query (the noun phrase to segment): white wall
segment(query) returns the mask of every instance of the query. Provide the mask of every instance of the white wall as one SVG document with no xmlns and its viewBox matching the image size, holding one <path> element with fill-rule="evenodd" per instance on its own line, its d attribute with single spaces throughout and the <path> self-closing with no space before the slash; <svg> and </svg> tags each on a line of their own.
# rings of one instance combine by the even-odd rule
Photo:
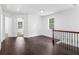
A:
<svg viewBox="0 0 79 59">
<path fill-rule="evenodd" d="M 42 23 L 41 28 L 41 34 L 49 37 L 52 37 L 52 31 L 53 30 L 49 29 L 48 17 L 46 16 L 42 16 L 41 19 L 42 17 L 41 21 L 42 21 L 41 25 Z"/>
<path fill-rule="evenodd" d="M 39 15 L 36 15 L 36 14 L 27 15 L 27 14 L 17 14 L 15 13 L 15 14 L 12 14 L 12 13 L 6 12 L 4 13 L 5 17 L 9 17 L 10 21 L 8 22 L 9 23 L 7 27 L 10 29 L 8 30 L 9 32 L 8 33 L 9 33 L 9 37 L 16 37 L 17 36 L 17 33 L 18 31 L 17 31 L 17 18 L 22 18 L 24 20 L 24 37 L 32 37 L 32 36 L 38 36 L 38 35 L 41 35 L 41 32 L 43 32 L 41 31 L 41 23 L 42 21 L 40 20 L 41 18 Z M 11 24 L 10 23 L 11 23 Z M 10 25 L 9 24 L 10 24 Z M 6 30 L 6 29 L 5 30 Z"/>
<path fill-rule="evenodd" d="M 13 33 L 12 28 L 12 18 L 8 16 L 5 16 L 5 34 L 8 34 L 8 36 L 12 36 L 12 31 Z"/>
<path fill-rule="evenodd" d="M 21 35 L 25 34 L 24 33 L 24 19 L 22 18 L 17 18 L 17 32 Z M 19 29 L 18 27 L 18 25 L 19 27 L 18 22 L 22 22 L 22 28 Z"/>
<path fill-rule="evenodd" d="M 0 51 L 1 49 L 1 5 L 0 7 Z"/>
<path fill-rule="evenodd" d="M 52 31 L 53 30 L 49 29 L 48 20 L 48 18 L 52 17 L 55 18 L 55 29 L 62 30 L 75 31 L 79 31 L 79 7 L 72 7 L 74 8 L 70 8 L 70 9 L 55 13 L 56 14 L 52 14 L 47 16 L 41 16 L 33 14 L 29 15 L 25 14 L 27 15 L 21 14 L 15 14 L 17 13 L 13 14 L 8 12 L 5 12 L 4 15 L 1 15 L 2 22 L 1 20 L 2 23 L 0 24 L 3 24 L 1 27 L 3 28 L 1 29 L 2 31 L 2 33 L 4 32 L 4 28 L 2 27 L 5 27 L 3 23 L 4 23 L 4 20 L 3 20 L 5 16 L 6 16 L 10 17 L 11 21 L 10 20 L 11 23 L 9 28 L 10 28 L 9 34 L 11 34 L 8 36 L 13 37 L 15 37 L 17 34 L 17 18 L 20 17 L 21 19 L 21 16 L 24 20 L 24 37 L 30 37 L 34 36 L 43 35 L 47 36 L 52 37 Z M 5 36 L 3 35 L 5 34 L 0 34 L 2 35 L 3 38 Z M 60 38 L 58 37 L 56 36 L 56 38 Z"/>
<path fill-rule="evenodd" d="M 18 15 L 19 14 L 15 15 L 14 19 L 15 21 L 13 22 L 16 23 L 15 25 L 14 27 L 16 32 L 18 32 L 16 28 L 17 22 L 16 21 L 18 17 L 19 18 L 22 18 L 24 20 L 24 24 L 23 31 L 24 37 L 27 37 L 28 29 L 28 25 L 27 21 L 28 23 L 28 18 L 27 14 L 25 15 L 22 14 Z M 15 35 L 15 34 L 14 33 L 14 35 Z M 16 20 L 15 20 L 15 19 L 16 19 Z"/>
<path fill-rule="evenodd" d="M 0 17 L 1 15 L 1 43 L 5 38 L 5 21 L 3 12 L 2 10 Z"/>
<path fill-rule="evenodd" d="M 37 36 L 40 35 L 40 21 L 41 23 L 40 19 L 41 19 L 39 15 L 37 15 L 31 14 L 33 15 L 28 15 L 28 34 L 27 32 L 28 36 L 27 37 Z"/>
<path fill-rule="evenodd" d="M 39 35 L 43 35 L 47 36 L 52 37 L 52 31 L 53 30 L 49 29 L 48 24 L 48 18 L 50 17 L 54 17 L 55 19 L 55 29 L 66 30 L 79 31 L 78 28 L 79 30 L 78 20 L 79 22 L 78 18 L 79 19 L 78 15 L 79 13 L 79 7 L 74 7 L 76 8 L 73 8 L 59 12 L 51 15 L 45 16 L 41 16 L 33 14 L 31 15 L 24 15 L 20 14 L 22 15 L 18 14 L 15 14 L 11 15 L 11 13 L 7 13 L 10 15 L 8 16 L 12 18 L 11 32 L 13 33 L 9 36 L 16 36 L 17 32 L 16 24 L 17 26 L 16 20 L 18 17 L 22 17 L 24 20 L 24 36 L 26 37 L 30 37 Z"/>
<path fill-rule="evenodd" d="M 9 20 L 8 25 L 4 24 L 7 26 L 4 28 L 8 27 L 8 30 L 9 37 L 16 37 L 17 35 L 18 30 L 17 29 L 17 19 L 19 18 L 23 18 L 24 22 L 24 32 L 23 30 L 24 36 L 27 36 L 27 15 L 14 13 L 8 12 L 5 11 L 4 14 L 6 16 L 3 18 L 5 18 L 6 22 L 7 20 L 5 17 L 7 17 Z M 4 32 L 6 33 L 7 31 Z M 5 31 L 6 30 L 7 30 L 6 28 Z"/>
<path fill-rule="evenodd" d="M 17 26 L 18 25 L 17 22 L 18 18 L 22 18 L 24 22 L 23 32 L 24 36 L 26 36 L 27 30 L 27 15 L 19 14 L 14 14 L 14 18 L 13 22 L 14 20 L 13 28 L 14 32 L 13 33 L 15 34 L 12 34 L 17 36 L 18 29 Z"/>
<path fill-rule="evenodd" d="M 9 37 L 13 37 L 17 35 L 14 35 L 15 31 L 14 24 L 15 26 L 16 22 L 15 23 L 15 24 L 14 23 L 15 19 L 14 21 L 14 15 L 10 13 L 6 12 L 4 12 L 4 17 L 5 21 L 4 25 L 5 23 L 5 30 L 4 28 L 5 32 L 5 35 L 7 32 Z"/>
<path fill-rule="evenodd" d="M 79 7 L 74 7 L 60 12 L 57 12 L 57 13 L 46 16 L 43 16 L 42 18 L 43 22 L 41 23 L 43 24 L 42 29 L 43 33 L 44 31 L 43 35 L 50 36 L 51 37 L 52 36 L 51 32 L 52 31 L 48 29 L 48 24 L 47 26 L 48 22 L 48 18 L 52 17 L 55 18 L 55 22 L 54 26 L 55 24 L 55 29 L 59 30 L 63 30 L 74 31 L 78 31 L 79 33 Z M 57 35 L 58 35 L 58 39 L 59 38 L 59 34 L 58 33 L 56 36 L 57 39 Z M 74 38 L 73 36 L 70 40 L 74 40 L 72 38 Z M 74 39 L 77 40 L 75 42 L 75 46 L 76 44 L 76 42 L 78 40 Z M 71 43 L 73 42 L 69 43 L 72 45 Z M 67 38 L 66 39 L 67 41 Z"/>
<path fill-rule="evenodd" d="M 48 18 L 52 17 L 55 18 L 55 29 L 59 29 L 59 30 L 70 30 L 70 31 L 79 31 L 79 7 L 75 7 L 67 10 L 65 10 L 61 12 L 59 12 L 54 14 L 42 17 L 42 20 L 43 20 L 43 26 L 42 26 L 43 31 L 45 31 L 45 33 L 48 33 L 48 34 L 47 34 L 48 36 L 52 36 L 49 33 L 52 31 L 48 30 L 48 25 L 47 24 L 48 24 Z M 50 32 L 49 32 L 50 31 Z M 49 35 L 48 35 L 49 34 Z"/>
<path fill-rule="evenodd" d="M 0 4 L 0 50 L 1 48 L 1 43 L 5 38 L 5 21 L 2 8 Z"/>
</svg>

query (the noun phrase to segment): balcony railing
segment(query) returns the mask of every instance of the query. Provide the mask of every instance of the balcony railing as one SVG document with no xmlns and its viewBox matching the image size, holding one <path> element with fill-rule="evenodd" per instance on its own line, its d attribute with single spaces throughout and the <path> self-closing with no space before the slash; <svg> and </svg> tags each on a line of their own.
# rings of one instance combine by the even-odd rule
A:
<svg viewBox="0 0 79 59">
<path fill-rule="evenodd" d="M 63 47 L 68 50 L 73 51 L 73 52 L 78 54 L 79 52 L 79 48 L 78 50 L 79 44 L 79 32 L 74 31 L 70 31 L 60 30 L 52 30 L 54 31 L 53 34 L 53 38 L 55 38 L 61 41 L 61 43 L 62 47 Z"/>
</svg>

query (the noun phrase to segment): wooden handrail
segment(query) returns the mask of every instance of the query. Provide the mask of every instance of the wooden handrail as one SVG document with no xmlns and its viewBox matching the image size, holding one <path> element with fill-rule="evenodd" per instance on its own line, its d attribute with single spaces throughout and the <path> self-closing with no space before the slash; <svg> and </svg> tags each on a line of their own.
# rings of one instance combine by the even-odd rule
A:
<svg viewBox="0 0 79 59">
<path fill-rule="evenodd" d="M 67 50 L 73 51 L 74 53 L 79 54 L 79 48 L 78 47 L 79 47 L 79 42 L 78 41 L 79 40 L 79 32 L 76 31 L 67 31 L 67 30 L 53 30 L 53 35 L 54 35 L 53 37 L 53 39 L 57 37 L 57 39 L 59 39 L 61 42 L 61 46 L 64 47 Z M 54 33 L 58 32 L 58 34 L 54 34 Z M 54 37 L 56 35 L 56 37 Z M 63 45 L 64 43 L 65 45 Z M 71 48 L 71 47 L 73 47 Z M 58 36 L 58 37 L 57 36 Z M 77 45 L 76 44 L 77 44 Z M 71 46 L 72 45 L 72 46 Z"/>
<path fill-rule="evenodd" d="M 55 30 L 53 31 L 60 32 L 64 32 L 75 33 L 79 33 L 79 32 L 75 31 L 71 31 L 61 30 Z"/>
</svg>

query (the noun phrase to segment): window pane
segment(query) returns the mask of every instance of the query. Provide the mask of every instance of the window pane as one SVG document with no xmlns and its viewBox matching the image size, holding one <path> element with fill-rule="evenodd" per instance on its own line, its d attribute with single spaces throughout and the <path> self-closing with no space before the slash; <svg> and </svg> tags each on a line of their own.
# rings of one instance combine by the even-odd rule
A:
<svg viewBox="0 0 79 59">
<path fill-rule="evenodd" d="M 22 29 L 22 22 L 18 22 L 18 29 Z"/>
<path fill-rule="evenodd" d="M 54 28 L 54 18 L 50 18 L 49 21 L 49 28 L 52 29 Z"/>
</svg>

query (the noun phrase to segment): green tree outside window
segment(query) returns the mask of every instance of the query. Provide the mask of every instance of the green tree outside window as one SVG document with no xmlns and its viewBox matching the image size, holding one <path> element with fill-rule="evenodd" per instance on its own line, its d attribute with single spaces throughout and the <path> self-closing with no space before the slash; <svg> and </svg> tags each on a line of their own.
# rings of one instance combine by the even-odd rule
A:
<svg viewBox="0 0 79 59">
<path fill-rule="evenodd" d="M 54 27 L 54 18 L 49 18 L 49 29 L 53 29 Z"/>
</svg>

